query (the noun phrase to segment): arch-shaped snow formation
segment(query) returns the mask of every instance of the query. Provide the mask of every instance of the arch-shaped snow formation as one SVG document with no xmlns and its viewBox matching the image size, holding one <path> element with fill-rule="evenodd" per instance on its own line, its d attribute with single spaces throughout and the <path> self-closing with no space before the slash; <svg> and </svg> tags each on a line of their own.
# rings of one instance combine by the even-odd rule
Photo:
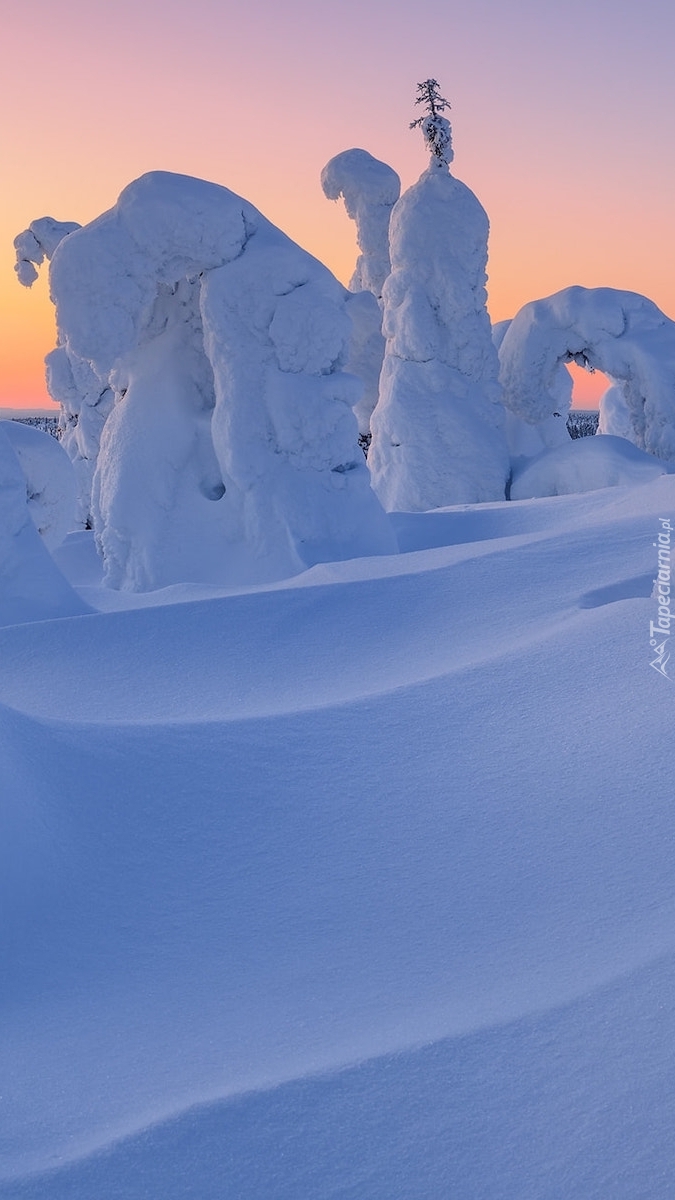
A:
<svg viewBox="0 0 675 1200">
<path fill-rule="evenodd" d="M 631 439 L 636 446 L 664 460 L 675 461 L 675 325 L 653 302 L 638 294 L 608 288 L 590 289 L 576 286 L 524 306 L 509 325 L 499 349 L 501 382 L 505 407 L 530 423 L 537 423 L 559 409 L 559 393 L 556 388 L 560 364 L 574 360 L 585 366 L 603 371 L 622 392 L 630 417 Z"/>
<path fill-rule="evenodd" d="M 114 406 L 102 430 L 92 501 L 95 528 L 110 584 L 142 590 L 185 579 L 247 581 L 284 577 L 318 561 L 393 551 L 393 535 L 369 483 L 351 407 L 358 398 L 358 383 L 343 371 L 350 326 L 345 304 L 348 294 L 326 268 L 267 221 L 252 205 L 219 185 L 165 172 L 153 172 L 128 185 L 113 209 L 65 239 L 54 254 L 50 274 L 61 345 L 49 367 L 69 384 L 67 367 L 84 362 L 93 374 L 92 396 L 114 396 Z"/>
</svg>

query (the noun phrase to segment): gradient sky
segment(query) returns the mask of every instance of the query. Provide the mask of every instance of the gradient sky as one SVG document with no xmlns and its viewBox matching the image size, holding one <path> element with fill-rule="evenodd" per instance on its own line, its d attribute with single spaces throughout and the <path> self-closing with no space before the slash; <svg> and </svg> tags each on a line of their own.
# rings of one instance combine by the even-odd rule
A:
<svg viewBox="0 0 675 1200">
<path fill-rule="evenodd" d="M 2 196 L 0 224 L 0 406 L 40 405 L 46 401 L 42 360 L 55 341 L 45 279 L 28 291 L 19 287 L 13 272 L 12 238 L 34 218 L 45 215 L 85 223 L 112 205 L 124 185 L 149 169 L 166 169 L 207 178 L 237 191 L 347 281 L 356 255 L 354 229 L 340 206 L 324 200 L 319 181 L 321 168 L 336 152 L 359 145 L 395 167 L 407 187 L 427 165 L 421 135 L 410 130 L 416 81 L 435 75 L 451 103 L 455 158 L 452 171 L 475 191 L 491 218 L 489 305 L 493 321 L 512 316 L 523 303 L 573 284 L 616 287 L 644 293 L 675 318 L 675 198 L 674 7 L 671 0 L 644 0 L 635 6 L 600 0 L 491 0 L 285 0 L 43 0 L 5 0 L 0 61 Z"/>
</svg>

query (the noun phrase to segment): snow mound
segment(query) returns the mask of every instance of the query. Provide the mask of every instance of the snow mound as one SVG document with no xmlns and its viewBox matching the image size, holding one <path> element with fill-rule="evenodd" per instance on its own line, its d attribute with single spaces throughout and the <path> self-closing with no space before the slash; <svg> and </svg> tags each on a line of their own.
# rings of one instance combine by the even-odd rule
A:
<svg viewBox="0 0 675 1200">
<path fill-rule="evenodd" d="M 352 408 L 360 395 L 357 381 L 343 371 L 350 331 L 346 292 L 328 270 L 268 222 L 254 207 L 221 186 L 183 176 L 155 171 L 125 188 L 115 208 L 64 240 L 52 259 L 51 278 L 61 345 L 50 365 L 60 395 L 84 391 L 72 368 L 84 361 L 93 375 L 88 386 L 92 414 L 115 399 L 110 416 L 97 418 L 101 437 L 92 494 L 94 524 L 110 585 L 140 590 L 182 581 L 274 579 L 296 573 L 314 562 L 392 550 L 392 535 L 369 483 Z"/>
<path fill-rule="evenodd" d="M 573 361 L 590 369 L 600 369 L 621 389 L 630 417 L 631 439 L 638 447 L 666 461 L 675 461 L 675 324 L 649 300 L 638 294 L 606 288 L 590 289 L 575 286 L 523 306 L 503 336 L 499 352 L 501 380 L 506 408 L 525 420 L 535 424 L 560 409 L 560 364 Z"/>
<path fill-rule="evenodd" d="M 56 439 L 47 433 L 21 422 L 0 420 L 0 424 L 15 453 L 26 480 L 29 513 L 37 530 L 50 551 L 61 545 L 67 533 L 74 528 L 76 507 L 76 482 L 73 468 L 67 454 Z"/>
<path fill-rule="evenodd" d="M 50 260 L 62 239 L 81 227 L 77 222 L 60 222 L 50 217 L 44 217 L 35 220 L 14 239 L 16 258 L 15 271 L 22 286 L 31 287 L 38 277 L 36 266 L 40 266 L 46 259 Z"/>
<path fill-rule="evenodd" d="M 470 189 L 439 167 L 432 165 L 400 199 L 391 214 L 390 239 L 392 271 L 385 284 L 383 330 L 387 343 L 380 384 L 380 398 L 371 420 L 373 437 L 369 458 L 374 487 L 387 510 L 423 510 L 455 504 L 503 499 L 509 467 L 500 395 L 497 352 L 493 346 L 485 293 L 488 226 L 486 213 Z"/>
<path fill-rule="evenodd" d="M 47 539 L 58 541 L 65 509 L 64 488 L 49 477 L 53 462 L 51 453 L 41 443 L 37 452 L 31 434 L 52 442 L 51 436 L 33 430 L 17 433 L 6 429 L 12 423 L 2 421 L 0 425 L 0 625 L 46 620 L 55 617 L 76 615 L 90 611 L 60 573 L 37 530 L 36 523 L 45 520 Z M 42 481 L 42 493 L 31 494 L 34 503 L 29 508 L 29 488 L 40 484 L 27 484 L 27 479 Z M 26 465 L 25 474 L 20 456 Z"/>
<path fill-rule="evenodd" d="M 510 491 L 511 500 L 518 500 L 590 491 L 596 489 L 648 482 L 668 472 L 668 466 L 653 456 L 645 453 L 623 438 L 608 435 L 600 439 L 592 437 L 569 440 L 566 445 L 547 450 L 515 469 Z"/>
</svg>

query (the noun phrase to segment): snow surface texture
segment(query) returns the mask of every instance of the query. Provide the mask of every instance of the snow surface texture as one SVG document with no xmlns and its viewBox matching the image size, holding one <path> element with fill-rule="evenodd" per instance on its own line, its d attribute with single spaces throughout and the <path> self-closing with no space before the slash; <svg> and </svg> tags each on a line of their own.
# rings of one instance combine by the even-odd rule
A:
<svg viewBox="0 0 675 1200">
<path fill-rule="evenodd" d="M 593 289 L 573 287 L 525 305 L 512 321 L 499 348 L 504 405 L 522 419 L 535 424 L 561 408 L 558 387 L 560 363 L 574 361 L 591 369 L 601 369 L 621 390 L 630 416 L 631 440 L 640 448 L 664 460 L 675 461 L 675 325 L 651 301 L 637 294 L 607 288 Z"/>
<path fill-rule="evenodd" d="M 70 460 L 58 441 L 48 433 L 17 421 L 0 420 L 0 426 L 12 446 L 25 477 L 29 512 L 35 526 L 49 550 L 53 550 L 61 544 L 67 533 L 75 528 L 76 492 L 76 480 Z"/>
<path fill-rule="evenodd" d="M 599 440 L 596 436 L 572 440 L 568 437 L 565 445 L 544 451 L 521 466 L 515 467 L 510 490 L 510 499 L 516 500 L 569 494 L 634 483 L 646 482 L 666 473 L 668 469 L 664 462 L 640 450 L 622 437 L 607 436 Z"/>
<path fill-rule="evenodd" d="M 349 311 L 353 326 L 347 368 L 364 383 L 363 394 L 355 408 L 360 433 L 367 434 L 370 429 L 370 418 L 378 398 L 379 381 L 385 346 L 382 330 L 381 303 L 374 304 L 372 297 L 380 301 L 385 280 L 390 272 L 389 243 L 389 227 L 391 212 L 400 194 L 400 179 L 393 169 L 363 150 L 355 148 L 343 152 L 331 159 L 322 171 L 321 182 L 325 196 L 334 200 L 343 197 L 347 214 L 356 223 L 358 244 L 360 252 L 349 287 L 356 294 L 349 304 Z"/>
<path fill-rule="evenodd" d="M 44 543 L 59 544 L 64 529 L 68 500 L 74 502 L 74 490 L 63 468 L 71 470 L 67 458 L 49 435 L 5 421 L 0 421 L 0 625 L 78 614 L 88 611 L 88 607 L 72 589 L 54 563 Z M 42 526 L 43 538 L 37 532 Z"/>
<path fill-rule="evenodd" d="M 432 165 L 395 205 L 390 222 L 391 273 L 385 284 L 383 330 L 387 343 L 380 384 L 380 398 L 371 420 L 373 437 L 368 459 L 374 487 L 386 509 L 418 511 L 455 504 L 503 499 L 510 466 L 498 380 L 498 357 L 492 342 L 485 293 L 488 227 L 487 215 L 473 193 L 444 168 Z"/>
<path fill-rule="evenodd" d="M 255 208 L 220 185 L 157 171 L 126 187 L 114 208 L 63 241 L 53 257 L 50 275 L 61 344 L 50 364 L 53 390 L 67 396 L 72 372 L 77 395 L 84 385 L 75 378 L 74 364 L 86 362 L 92 371 L 92 409 L 99 408 L 101 395 L 115 396 L 115 405 L 103 426 L 92 495 L 93 522 L 111 586 L 148 590 L 186 579 L 244 581 L 284 577 L 318 561 L 393 550 L 390 528 L 370 487 L 352 410 L 361 385 L 343 371 L 350 331 L 346 292 L 329 271 L 269 223 Z"/>
<path fill-rule="evenodd" d="M 0 708 L 2 980 L 1 1200 L 449 1200 L 671 1200 L 675 1165 L 675 1013 L 675 903 L 672 884 L 673 681 L 649 669 L 657 533 L 675 508 L 675 477 L 575 496 L 393 516 L 404 554 L 317 566 L 293 580 L 238 592 L 183 586 L 149 596 L 107 591 L 92 579 L 81 594 L 106 613 L 8 628 L 0 633 Z M 90 577 L 89 534 L 77 533 L 55 554 L 72 577 Z"/>
</svg>

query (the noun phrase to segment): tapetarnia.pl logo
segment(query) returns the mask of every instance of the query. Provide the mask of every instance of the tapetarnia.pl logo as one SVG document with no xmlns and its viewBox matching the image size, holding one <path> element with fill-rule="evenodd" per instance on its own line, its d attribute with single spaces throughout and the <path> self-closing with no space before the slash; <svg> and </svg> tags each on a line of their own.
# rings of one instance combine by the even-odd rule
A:
<svg viewBox="0 0 675 1200">
<path fill-rule="evenodd" d="M 652 596 L 658 601 L 658 614 L 656 622 L 650 619 L 650 646 L 655 657 L 650 663 L 651 667 L 667 678 L 671 678 L 666 669 L 670 656 L 667 645 L 671 635 L 671 622 L 675 620 L 675 614 L 671 613 L 671 540 L 673 529 L 669 518 L 659 518 L 660 528 L 657 542 L 653 543 L 658 552 L 658 566 Z"/>
</svg>

